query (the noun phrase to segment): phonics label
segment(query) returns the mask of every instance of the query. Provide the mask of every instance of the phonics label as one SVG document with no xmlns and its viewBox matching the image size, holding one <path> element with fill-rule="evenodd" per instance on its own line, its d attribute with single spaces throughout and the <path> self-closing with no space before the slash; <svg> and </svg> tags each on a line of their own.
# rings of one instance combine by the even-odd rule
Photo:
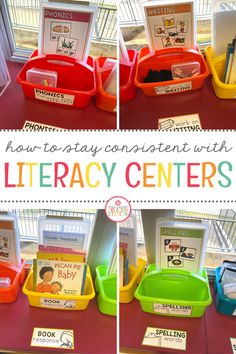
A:
<svg viewBox="0 0 236 354">
<path fill-rule="evenodd" d="M 74 95 L 71 95 L 60 93 L 48 91 L 35 88 L 34 90 L 35 92 L 35 98 L 39 100 L 61 104 L 68 105 L 73 105 L 75 97 Z"/>
<path fill-rule="evenodd" d="M 155 328 L 151 327 L 147 327 L 142 344 L 143 345 L 153 346 L 163 348 L 168 348 L 182 350 L 186 350 L 186 346 L 187 332 L 183 331 L 169 329 Z"/>
<path fill-rule="evenodd" d="M 181 315 L 190 316 L 192 313 L 192 306 L 187 306 L 175 305 L 167 304 L 153 303 L 153 311 L 159 313 L 168 314 Z"/>
<path fill-rule="evenodd" d="M 74 300 L 64 300 L 49 298 L 40 298 L 40 305 L 43 307 L 50 308 L 61 309 L 61 308 L 70 310 L 74 309 L 76 305 L 76 301 Z"/>
<path fill-rule="evenodd" d="M 70 350 L 74 349 L 74 334 L 73 330 L 64 329 L 44 328 L 34 328 L 32 337 L 30 345 L 36 347 L 57 348 L 66 349 L 70 349 Z"/>
<path fill-rule="evenodd" d="M 187 82 L 179 84 L 167 85 L 159 87 L 154 87 L 157 96 L 158 95 L 168 94 L 180 92 L 187 91 L 192 89 L 192 82 L 190 81 L 188 82 Z"/>
</svg>

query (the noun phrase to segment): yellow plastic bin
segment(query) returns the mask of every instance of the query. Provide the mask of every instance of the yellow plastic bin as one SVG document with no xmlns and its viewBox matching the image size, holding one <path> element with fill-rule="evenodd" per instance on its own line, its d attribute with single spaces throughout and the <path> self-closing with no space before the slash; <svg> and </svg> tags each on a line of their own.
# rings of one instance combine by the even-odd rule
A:
<svg viewBox="0 0 236 354">
<path fill-rule="evenodd" d="M 214 91 L 217 97 L 224 99 L 235 99 L 236 97 L 236 85 L 232 85 L 226 84 L 223 82 L 223 78 L 226 60 L 226 53 L 222 55 L 218 56 L 214 58 L 213 53 L 211 46 L 208 46 L 205 50 L 205 51 L 207 62 L 211 71 L 212 75 L 212 83 Z"/>
<path fill-rule="evenodd" d="M 29 274 L 23 287 L 23 293 L 28 296 L 28 300 L 31 306 L 50 309 L 65 310 L 84 310 L 88 307 L 89 301 L 95 297 L 95 293 L 92 279 L 90 271 L 89 266 L 87 266 L 87 271 L 85 285 L 84 295 L 59 295 L 47 293 L 41 293 L 33 291 L 33 272 L 32 268 Z"/>
<path fill-rule="evenodd" d="M 142 259 L 138 259 L 138 263 L 137 267 L 132 265 L 129 266 L 129 282 L 126 286 L 120 287 L 119 293 L 120 297 L 119 301 L 121 302 L 119 303 L 129 303 L 133 300 L 135 291 L 137 287 L 141 280 L 144 273 L 144 269 L 146 262 Z"/>
</svg>

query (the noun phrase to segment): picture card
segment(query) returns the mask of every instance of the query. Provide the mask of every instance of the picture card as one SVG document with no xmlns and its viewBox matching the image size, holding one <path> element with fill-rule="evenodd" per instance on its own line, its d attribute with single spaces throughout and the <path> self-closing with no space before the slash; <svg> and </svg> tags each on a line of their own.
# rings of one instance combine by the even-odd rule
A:
<svg viewBox="0 0 236 354">
<path fill-rule="evenodd" d="M 156 258 L 157 268 L 160 269 L 180 268 L 195 273 L 201 273 L 203 269 L 206 249 L 207 233 L 207 226 L 204 222 L 200 223 L 189 220 L 168 219 L 161 218 L 157 222 Z"/>
<path fill-rule="evenodd" d="M 183 350 L 185 351 L 186 349 L 187 332 L 185 331 L 157 328 L 151 327 L 147 327 L 146 330 L 143 340 L 142 345 L 152 346 L 161 348 L 165 348 Z"/>
<path fill-rule="evenodd" d="M 30 346 L 37 347 L 53 348 L 68 349 L 74 349 L 74 331 L 69 329 L 64 329 L 44 328 L 40 328 L 34 327 Z"/>
<path fill-rule="evenodd" d="M 199 114 L 190 114 L 188 115 L 178 116 L 174 117 L 162 118 L 158 119 L 158 129 L 163 130 L 185 131 L 197 131 L 202 129 L 201 123 L 200 119 Z"/>
<path fill-rule="evenodd" d="M 57 54 L 69 56 L 79 60 L 86 61 L 88 56 L 89 51 L 96 18 L 97 8 L 93 6 L 87 6 L 75 4 L 55 3 L 43 3 L 41 6 L 40 29 L 39 36 L 39 54 Z"/>
<path fill-rule="evenodd" d="M 169 0 L 163 1 L 156 0 L 154 1 L 147 1 L 143 3 L 144 17 L 145 28 L 149 47 L 151 52 L 164 48 L 173 47 L 184 47 L 193 48 L 195 45 L 195 35 L 194 12 L 194 1 L 180 0 L 173 1 Z"/>
</svg>

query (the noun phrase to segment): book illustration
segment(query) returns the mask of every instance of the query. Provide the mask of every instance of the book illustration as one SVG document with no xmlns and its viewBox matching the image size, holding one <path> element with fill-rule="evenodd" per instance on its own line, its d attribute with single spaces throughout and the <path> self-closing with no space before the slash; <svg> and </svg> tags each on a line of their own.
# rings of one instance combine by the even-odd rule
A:
<svg viewBox="0 0 236 354">
<path fill-rule="evenodd" d="M 71 28 L 72 24 L 67 22 L 63 23 L 57 22 L 51 22 L 50 39 L 52 41 L 58 41 L 59 37 L 64 35 L 65 36 L 69 37 L 71 34 Z"/>
<path fill-rule="evenodd" d="M 194 261 L 195 259 L 197 250 L 194 248 L 187 247 L 181 246 L 180 253 L 180 258 L 183 259 Z"/>
<path fill-rule="evenodd" d="M 167 256 L 167 261 L 169 269 L 170 268 L 183 268 L 183 261 L 178 257 L 180 256 Z"/>
<path fill-rule="evenodd" d="M 181 240 L 179 239 L 166 239 L 165 238 L 164 243 L 165 252 L 172 253 L 179 253 L 180 251 L 181 244 Z"/>
<path fill-rule="evenodd" d="M 45 293 L 49 293 L 59 295 L 63 294 L 70 295 L 78 295 L 83 294 L 84 290 L 85 281 L 87 268 L 86 264 L 77 262 L 66 262 L 47 260 L 34 260 L 33 267 L 33 287 L 36 292 Z"/>
<path fill-rule="evenodd" d="M 166 29 L 172 28 L 176 26 L 175 21 L 175 17 L 173 16 L 166 16 L 162 18 L 163 24 Z"/>
<path fill-rule="evenodd" d="M 164 26 L 155 25 L 154 28 L 154 35 L 157 37 L 166 37 L 166 30 Z"/>
<path fill-rule="evenodd" d="M 78 46 L 79 41 L 70 37 L 59 36 L 56 52 L 58 54 L 68 55 L 69 56 L 74 57 Z"/>
<path fill-rule="evenodd" d="M 187 33 L 188 31 L 188 21 L 177 21 L 176 24 L 177 32 L 180 33 Z"/>
</svg>

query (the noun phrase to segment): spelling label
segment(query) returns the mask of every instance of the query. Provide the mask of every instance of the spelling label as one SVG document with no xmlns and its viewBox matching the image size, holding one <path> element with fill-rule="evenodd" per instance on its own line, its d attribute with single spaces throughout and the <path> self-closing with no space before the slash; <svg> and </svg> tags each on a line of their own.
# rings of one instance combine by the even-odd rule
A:
<svg viewBox="0 0 236 354">
<path fill-rule="evenodd" d="M 167 85 L 159 87 L 154 87 L 156 95 L 159 95 L 168 94 L 180 92 L 187 91 L 192 89 L 192 82 L 190 81 L 188 82 L 187 82 L 179 84 Z"/>
<path fill-rule="evenodd" d="M 34 347 L 58 348 L 63 349 L 68 349 L 70 350 L 74 349 L 74 334 L 73 330 L 67 329 L 42 328 L 34 328 L 32 337 L 30 345 Z"/>
<path fill-rule="evenodd" d="M 192 313 L 192 306 L 188 306 L 176 305 L 167 304 L 153 303 L 153 311 L 159 313 L 168 314 L 179 315 L 190 316 Z"/>
<path fill-rule="evenodd" d="M 73 95 L 71 95 L 60 93 L 48 91 L 35 88 L 34 90 L 36 99 L 45 101 L 50 102 L 67 105 L 73 105 L 74 103 L 75 96 Z"/>
<path fill-rule="evenodd" d="M 143 345 L 153 346 L 163 348 L 168 348 L 182 350 L 182 351 L 187 349 L 186 348 L 187 332 L 173 329 L 167 329 L 159 328 L 147 327 L 145 333 L 142 344 Z"/>
<path fill-rule="evenodd" d="M 74 300 L 64 300 L 49 298 L 40 298 L 40 304 L 42 307 L 49 308 L 59 309 L 63 308 L 64 309 L 72 310 L 74 309 L 76 305 L 76 301 Z"/>
</svg>

